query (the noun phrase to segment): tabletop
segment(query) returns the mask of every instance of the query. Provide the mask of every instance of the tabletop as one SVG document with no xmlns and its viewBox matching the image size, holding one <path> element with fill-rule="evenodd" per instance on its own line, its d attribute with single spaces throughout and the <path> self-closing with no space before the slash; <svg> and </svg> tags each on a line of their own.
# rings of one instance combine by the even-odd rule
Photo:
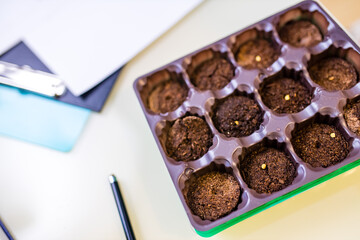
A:
<svg viewBox="0 0 360 240">
<path fill-rule="evenodd" d="M 0 216 L 6 223 L 16 239 L 28 240 L 33 239 L 88 239 L 125 239 L 108 179 L 109 174 L 114 173 L 118 178 L 137 239 L 202 239 L 191 226 L 154 140 L 133 90 L 132 84 L 137 77 L 234 32 L 294 4 L 299 1 L 280 0 L 266 1 L 209 0 L 205 1 L 128 63 L 122 72 L 102 112 L 92 114 L 80 138 L 72 151 L 68 153 L 59 152 L 35 145 L 0 136 Z M 360 221 L 360 167 L 349 171 L 239 223 L 210 238 L 217 239 L 358 239 L 359 232 L 357 228 Z M 355 0 L 342 1 L 322 0 L 323 5 L 346 27 L 360 15 L 355 13 L 360 7 L 360 3 Z"/>
</svg>

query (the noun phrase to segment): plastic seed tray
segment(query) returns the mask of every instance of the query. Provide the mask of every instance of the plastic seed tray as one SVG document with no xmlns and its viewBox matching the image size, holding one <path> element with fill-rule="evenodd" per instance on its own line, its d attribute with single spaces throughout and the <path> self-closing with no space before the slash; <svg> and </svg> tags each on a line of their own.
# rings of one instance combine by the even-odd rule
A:
<svg viewBox="0 0 360 240">
<path fill-rule="evenodd" d="M 339 57 L 351 63 L 357 71 L 357 81 L 359 80 L 360 64 L 360 49 L 318 3 L 311 1 L 305 1 L 271 16 L 248 27 L 140 77 L 134 83 L 135 91 L 178 194 L 190 221 L 198 234 L 205 237 L 211 236 L 265 209 L 359 165 L 360 151 L 360 138 L 348 128 L 343 115 L 346 104 L 357 100 L 360 95 L 360 83 L 346 90 L 328 91 L 311 79 L 308 69 L 314 64 L 326 57 Z M 213 221 L 201 219 L 190 210 L 187 200 L 187 192 L 193 179 L 211 171 L 227 172 L 233 175 L 241 187 L 241 195 L 237 207 L 230 213 Z M 290 185 L 277 192 L 261 194 L 250 188 L 243 178 L 240 169 L 240 162 L 246 154 L 260 146 L 276 148 L 286 153 L 295 164 L 297 175 Z M 349 152 L 346 158 L 337 164 L 327 167 L 313 167 L 304 161 L 297 155 L 291 142 L 297 130 L 305 127 L 314 122 L 328 124 L 336 127 L 341 133 L 349 144 Z M 213 122 L 214 109 L 218 101 L 234 94 L 246 96 L 254 100 L 260 107 L 263 115 L 261 124 L 251 135 L 240 137 L 228 137 L 219 131 Z M 212 133 L 212 144 L 203 156 L 190 161 L 178 161 L 169 156 L 166 145 L 168 131 L 176 120 L 185 116 L 198 116 L 205 120 Z M 279 114 L 265 105 L 259 92 L 263 83 L 277 77 L 290 77 L 302 83 L 311 93 L 311 103 L 300 112 L 289 114 Z M 194 70 L 205 61 L 217 57 L 225 59 L 231 63 L 234 73 L 230 82 L 219 90 L 201 90 L 194 85 L 190 77 Z M 267 68 L 253 69 L 242 68 L 237 62 L 236 55 L 240 46 L 250 39 L 264 38 L 269 40 L 277 54 L 276 60 Z M 287 22 L 305 19 L 315 24 L 322 34 L 322 41 L 311 47 L 295 47 L 281 40 L 279 31 Z M 153 111 L 149 98 L 156 86 L 174 78 L 185 91 L 185 95 L 174 96 L 183 100 L 172 112 Z"/>
</svg>

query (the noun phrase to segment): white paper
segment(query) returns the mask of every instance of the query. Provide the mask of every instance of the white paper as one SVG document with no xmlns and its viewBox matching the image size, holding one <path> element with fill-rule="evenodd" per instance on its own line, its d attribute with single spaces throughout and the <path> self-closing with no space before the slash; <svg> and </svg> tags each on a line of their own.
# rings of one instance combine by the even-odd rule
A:
<svg viewBox="0 0 360 240">
<path fill-rule="evenodd" d="M 36 24 L 31 31 L 27 27 L 24 35 L 20 37 L 51 70 L 62 78 L 72 93 L 76 95 L 80 95 L 95 86 L 152 42 L 202 1 L 200 0 L 156 0 L 152 1 L 142 0 L 114 0 L 100 1 L 92 0 L 88 1 L 82 0 L 59 2 L 36 1 L 32 0 L 37 6 L 30 8 L 31 14 L 31 20 L 25 25 Z M 43 4 L 50 11 L 38 10 L 42 13 L 37 16 L 36 10 L 42 8 Z M 13 37 L 19 37 L 18 30 Z M 0 42 L 0 48 L 7 45 Z"/>
<path fill-rule="evenodd" d="M 33 30 L 38 26 L 50 18 L 57 12 L 62 9 L 63 3 L 60 3 L 60 1 L 52 0 L 42 1 L 44 0 L 13 0 L 9 1 L 0 1 L 0 27 L 3 33 L 0 39 L 0 53 L 2 53 L 24 38 L 27 34 Z"/>
</svg>

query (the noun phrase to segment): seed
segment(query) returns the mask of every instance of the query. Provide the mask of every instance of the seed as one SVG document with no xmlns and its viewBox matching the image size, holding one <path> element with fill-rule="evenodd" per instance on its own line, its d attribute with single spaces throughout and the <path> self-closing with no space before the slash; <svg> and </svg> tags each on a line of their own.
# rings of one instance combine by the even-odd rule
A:
<svg viewBox="0 0 360 240">
<path fill-rule="evenodd" d="M 258 55 L 256 55 L 255 60 L 256 62 L 260 62 L 261 61 L 261 57 Z"/>
<path fill-rule="evenodd" d="M 334 137 L 336 136 L 335 133 L 331 133 L 330 135 L 332 138 L 336 138 Z"/>
<path fill-rule="evenodd" d="M 235 121 L 233 122 L 237 125 L 239 125 L 239 121 Z"/>
<path fill-rule="evenodd" d="M 266 169 L 267 165 L 265 163 L 261 165 L 262 170 L 263 169 Z"/>
<path fill-rule="evenodd" d="M 334 80 L 334 76 L 331 76 L 327 79 L 331 81 Z"/>
<path fill-rule="evenodd" d="M 287 94 L 287 96 L 286 94 L 284 98 L 286 101 L 290 100 L 290 96 Z"/>
</svg>

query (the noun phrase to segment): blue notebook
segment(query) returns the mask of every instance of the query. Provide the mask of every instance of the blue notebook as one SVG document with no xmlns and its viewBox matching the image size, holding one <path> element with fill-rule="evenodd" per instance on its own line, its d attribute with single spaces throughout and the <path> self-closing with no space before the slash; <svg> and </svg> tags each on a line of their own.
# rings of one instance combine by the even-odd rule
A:
<svg viewBox="0 0 360 240">
<path fill-rule="evenodd" d="M 3 85 L 0 85 L 0 134 L 37 144 L 57 150 L 67 152 L 72 149 L 80 135 L 87 121 L 91 111 L 90 110 L 69 104 L 47 97 L 42 96 L 23 90 Z M 51 72 L 48 68 L 28 49 L 24 43 L 19 43 L 7 52 L 0 56 L 0 60 L 20 65 L 27 65 L 36 70 Z"/>
</svg>

